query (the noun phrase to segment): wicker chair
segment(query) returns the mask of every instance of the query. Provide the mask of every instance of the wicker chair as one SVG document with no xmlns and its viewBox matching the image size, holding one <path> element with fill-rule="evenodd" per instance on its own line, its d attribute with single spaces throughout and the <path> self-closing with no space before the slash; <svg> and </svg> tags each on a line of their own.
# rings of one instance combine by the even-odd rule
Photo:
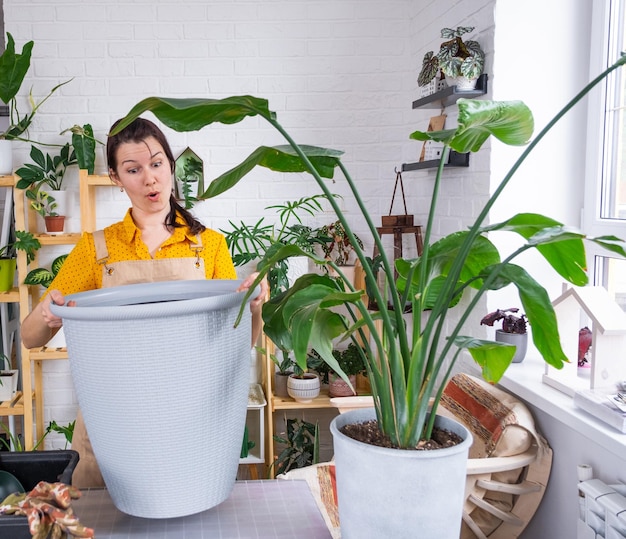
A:
<svg viewBox="0 0 626 539">
<path fill-rule="evenodd" d="M 446 388 L 438 413 L 457 419 L 469 428 L 474 438 L 467 469 L 466 492 L 461 533 L 461 539 L 515 539 L 520 535 L 531 519 L 541 502 L 549 477 L 552 460 L 552 451 L 545 440 L 536 432 L 531 414 L 524 404 L 507 393 L 479 379 L 466 374 L 459 374 L 452 378 Z M 371 396 L 331 398 L 331 404 L 341 412 L 356 408 L 372 406 Z M 488 421 L 483 414 L 489 414 Z"/>
</svg>

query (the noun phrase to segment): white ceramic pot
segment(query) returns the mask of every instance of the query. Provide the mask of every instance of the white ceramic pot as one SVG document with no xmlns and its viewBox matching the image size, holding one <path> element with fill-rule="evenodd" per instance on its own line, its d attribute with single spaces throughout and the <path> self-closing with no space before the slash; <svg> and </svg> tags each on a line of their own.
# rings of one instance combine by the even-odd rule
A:
<svg viewBox="0 0 626 539">
<path fill-rule="evenodd" d="M 98 463 L 110 495 L 117 508 L 130 515 L 147 518 L 173 518 L 205 511 L 224 501 L 231 493 L 237 473 L 248 402 L 251 323 L 250 309 L 244 308 L 242 323 L 234 327 L 244 293 L 235 292 L 241 280 L 192 280 L 147 283 L 108 288 L 70 295 L 67 299 L 76 301 L 75 307 L 53 305 L 53 312 L 63 320 L 71 371 L 78 400 Z"/>
<path fill-rule="evenodd" d="M 515 354 L 511 363 L 519 363 L 523 361 L 525 357 L 527 349 L 528 333 L 522 334 L 507 333 L 500 329 L 496 329 L 496 341 L 509 344 L 516 346 Z"/>
<path fill-rule="evenodd" d="M 17 390 L 18 382 L 19 370 L 4 370 L 0 372 L 0 402 L 7 401 L 11 400 L 15 395 Z"/>
<path fill-rule="evenodd" d="M 461 91 L 465 91 L 475 89 L 478 79 L 469 79 L 463 76 L 457 77 L 450 77 L 446 76 L 446 79 L 448 86 L 456 86 L 457 90 Z"/>
<path fill-rule="evenodd" d="M 344 425 L 375 419 L 374 407 L 350 411 L 339 415 L 331 422 L 336 471 L 337 497 L 342 539 L 379 539 L 386 536 L 396 539 L 421 537 L 443 539 L 459 539 L 465 491 L 466 471 L 468 454 L 472 441 L 471 433 L 462 425 L 454 420 L 438 416 L 435 425 L 459 434 L 464 441 L 456 446 L 442 449 L 421 451 L 384 448 L 357 441 L 339 432 Z"/>
<path fill-rule="evenodd" d="M 68 191 L 64 190 L 51 190 L 47 192 L 55 199 L 57 206 L 55 210 L 59 215 L 66 216 L 70 215 L 69 209 L 72 203 L 72 193 Z"/>
<path fill-rule="evenodd" d="M 48 348 L 56 349 L 57 348 L 66 348 L 66 341 L 63 327 L 61 327 L 57 333 L 44 345 Z"/>
<path fill-rule="evenodd" d="M 309 403 L 320 394 L 320 379 L 316 374 L 310 373 L 306 373 L 300 377 L 292 373 L 289 377 L 287 383 L 287 389 L 289 396 L 298 402 L 303 403 Z"/>
<path fill-rule="evenodd" d="M 13 145 L 12 141 L 2 139 L 0 142 L 0 175 L 8 175 L 13 173 Z"/>
</svg>

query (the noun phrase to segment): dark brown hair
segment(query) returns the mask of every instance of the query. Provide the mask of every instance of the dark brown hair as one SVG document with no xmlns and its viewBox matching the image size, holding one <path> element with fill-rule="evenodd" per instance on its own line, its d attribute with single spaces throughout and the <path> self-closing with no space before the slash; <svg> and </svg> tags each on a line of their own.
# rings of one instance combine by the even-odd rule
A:
<svg viewBox="0 0 626 539">
<path fill-rule="evenodd" d="M 161 129 L 155 123 L 143 118 L 138 118 L 114 136 L 108 136 L 106 148 L 108 167 L 117 173 L 117 150 L 121 144 L 132 142 L 135 143 L 141 142 L 152 136 L 161 145 L 170 164 L 170 169 L 173 176 L 175 169 L 175 159 L 168 141 Z M 183 225 L 176 223 L 176 217 L 179 213 L 193 234 L 198 234 L 207 228 L 199 221 L 187 210 L 177 202 L 172 192 L 170 195 L 170 211 L 167 216 L 164 224 L 169 228 L 181 227 Z M 110 129 L 112 130 L 121 120 L 117 120 Z"/>
</svg>

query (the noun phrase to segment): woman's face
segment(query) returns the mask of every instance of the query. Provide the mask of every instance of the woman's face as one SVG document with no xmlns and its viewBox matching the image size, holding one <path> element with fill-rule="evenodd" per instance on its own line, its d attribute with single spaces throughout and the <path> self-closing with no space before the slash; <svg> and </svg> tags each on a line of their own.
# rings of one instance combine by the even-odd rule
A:
<svg viewBox="0 0 626 539">
<path fill-rule="evenodd" d="M 117 171 L 109 170 L 111 179 L 118 185 L 124 188 L 132 204 L 134 215 L 136 211 L 150 214 L 169 211 L 169 202 L 172 189 L 172 177 L 170 164 L 161 145 L 152 136 L 143 141 L 123 143 L 117 149 Z"/>
</svg>

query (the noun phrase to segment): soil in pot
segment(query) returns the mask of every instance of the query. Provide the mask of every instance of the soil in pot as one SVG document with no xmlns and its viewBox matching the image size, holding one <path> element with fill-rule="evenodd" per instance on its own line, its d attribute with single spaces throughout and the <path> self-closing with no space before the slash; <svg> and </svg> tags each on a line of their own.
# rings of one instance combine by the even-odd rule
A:
<svg viewBox="0 0 626 539">
<path fill-rule="evenodd" d="M 340 431 L 344 434 L 356 440 L 367 444 L 390 448 L 396 448 L 389 438 L 378 428 L 378 424 L 376 420 L 350 424 L 341 427 Z M 432 434 L 432 438 L 427 441 L 420 441 L 415 450 L 434 450 L 457 445 L 463 441 L 461 437 L 453 432 L 435 427 Z"/>
</svg>

